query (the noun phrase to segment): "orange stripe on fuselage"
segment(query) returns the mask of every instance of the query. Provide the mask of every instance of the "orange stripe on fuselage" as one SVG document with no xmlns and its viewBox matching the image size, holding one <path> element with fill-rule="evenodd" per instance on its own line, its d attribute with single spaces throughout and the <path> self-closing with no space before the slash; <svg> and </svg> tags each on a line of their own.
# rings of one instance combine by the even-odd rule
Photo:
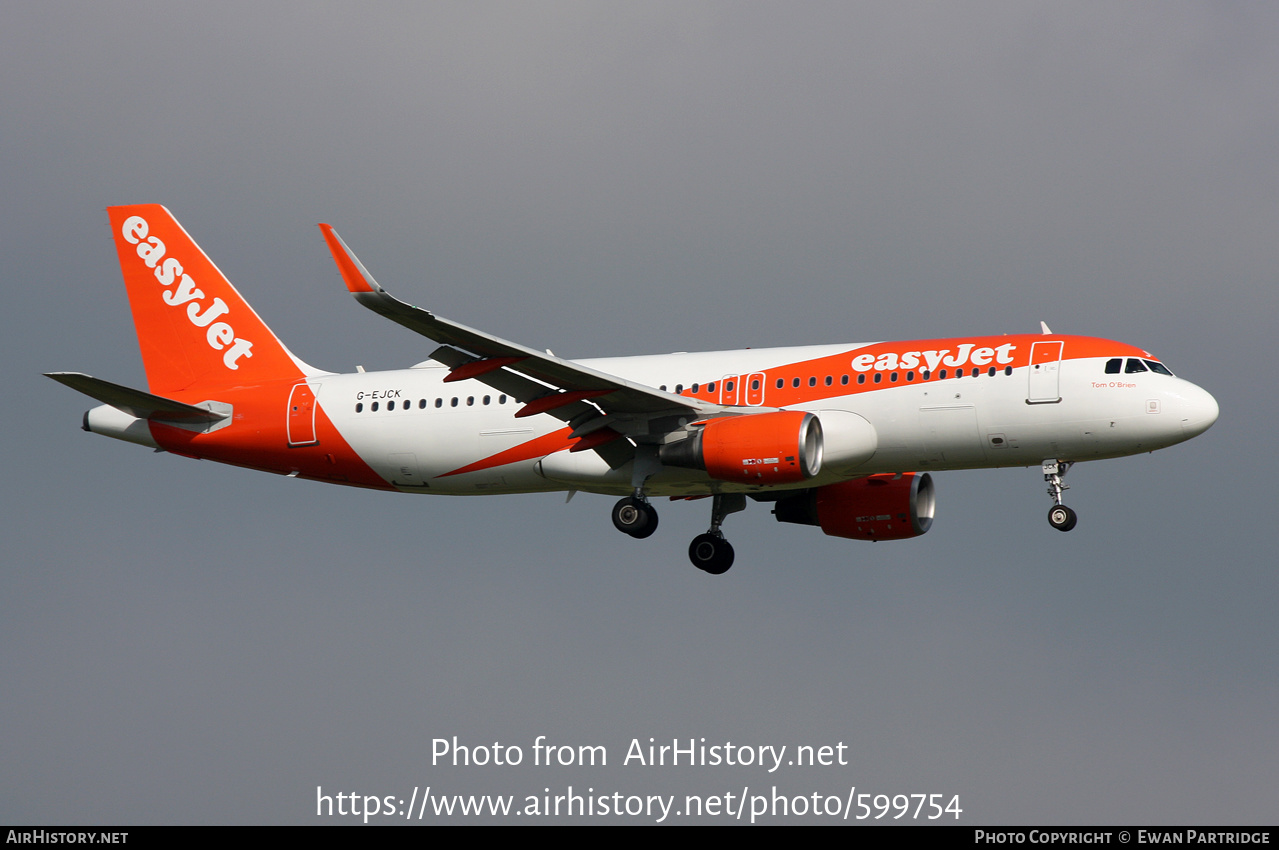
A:
<svg viewBox="0 0 1279 850">
<path fill-rule="evenodd" d="M 1028 366 L 1033 343 L 1064 342 L 1062 360 L 1115 356 L 1151 357 L 1149 353 L 1128 344 L 1092 337 L 1053 335 L 1005 335 L 934 340 L 901 341 L 873 343 L 825 357 L 748 371 L 728 379 L 737 381 L 748 380 L 755 374 L 764 373 L 763 406 L 786 407 L 830 398 L 941 380 L 940 373 L 944 369 L 948 379 L 953 379 L 956 369 L 963 369 L 966 376 L 971 376 L 973 368 L 980 368 L 982 377 L 994 366 L 999 377 L 1005 368 L 1021 369 Z M 723 375 L 716 375 L 708 382 L 698 382 L 698 392 L 686 387 L 682 395 L 718 403 L 723 396 Z M 744 398 L 740 387 L 734 387 L 734 396 Z M 865 374 L 865 383 L 858 383 L 858 375 Z M 921 376 L 924 370 L 931 371 L 927 380 Z M 881 382 L 873 380 L 877 373 Z"/>
<path fill-rule="evenodd" d="M 576 441 L 568 439 L 573 428 L 565 427 L 475 462 L 437 476 L 441 478 L 490 468 L 546 456 L 569 447 Z"/>
<path fill-rule="evenodd" d="M 299 477 L 384 490 L 395 489 L 363 461 L 335 427 L 319 403 L 315 412 L 315 444 L 289 447 L 287 431 L 287 407 L 294 379 L 252 387 L 218 391 L 215 400 L 233 405 L 232 424 L 206 435 L 154 422 L 150 425 L 152 434 L 161 447 L 173 453 L 281 474 L 298 473 Z M 208 395 L 177 393 L 174 399 L 194 404 L 209 399 Z"/>
</svg>

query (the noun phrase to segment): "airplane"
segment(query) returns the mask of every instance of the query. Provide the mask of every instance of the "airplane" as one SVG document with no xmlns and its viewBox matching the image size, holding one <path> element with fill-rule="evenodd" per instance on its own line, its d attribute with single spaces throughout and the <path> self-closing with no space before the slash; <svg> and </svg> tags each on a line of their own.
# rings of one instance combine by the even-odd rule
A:
<svg viewBox="0 0 1279 850">
<path fill-rule="evenodd" d="M 717 576 L 732 567 L 735 552 L 721 531 L 725 518 L 753 501 L 769 504 L 777 521 L 818 526 L 827 536 L 876 541 L 915 538 L 931 528 L 936 502 L 932 471 L 1039 465 L 1052 500 L 1048 522 L 1062 532 L 1076 527 L 1077 513 L 1062 502 L 1065 473 L 1077 462 L 1144 453 L 1180 443 L 1206 431 L 1218 418 L 1218 404 L 1207 391 L 1175 375 L 1150 352 L 1105 339 L 1051 333 L 991 336 L 671 354 L 571 361 L 467 327 L 399 300 L 384 290 L 330 225 L 319 225 L 341 277 L 358 303 L 438 344 L 427 360 L 402 370 L 339 374 L 312 368 L 287 349 L 165 207 L 149 204 L 107 208 L 147 375 L 147 392 L 70 371 L 48 376 L 102 403 L 83 414 L 83 430 L 172 453 L 318 481 L 405 493 L 471 495 L 577 491 L 620 496 L 611 513 L 616 529 L 636 539 L 648 538 L 659 526 L 653 499 L 711 500 L 711 525 L 688 546 L 693 566 Z"/>
</svg>

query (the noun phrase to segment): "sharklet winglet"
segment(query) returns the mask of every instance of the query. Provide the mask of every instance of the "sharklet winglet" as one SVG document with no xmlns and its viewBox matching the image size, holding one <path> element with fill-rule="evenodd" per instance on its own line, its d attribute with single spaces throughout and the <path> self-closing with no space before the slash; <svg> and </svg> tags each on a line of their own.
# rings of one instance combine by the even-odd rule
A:
<svg viewBox="0 0 1279 850">
<path fill-rule="evenodd" d="M 320 223 L 319 227 L 347 287 L 351 293 L 370 292 L 385 292 L 377 282 L 358 258 L 349 248 L 331 225 Z"/>
</svg>

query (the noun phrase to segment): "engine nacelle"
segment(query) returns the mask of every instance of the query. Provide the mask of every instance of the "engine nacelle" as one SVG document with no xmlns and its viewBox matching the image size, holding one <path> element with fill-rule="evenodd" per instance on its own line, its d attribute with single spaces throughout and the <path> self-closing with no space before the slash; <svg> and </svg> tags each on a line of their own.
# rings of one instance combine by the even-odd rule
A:
<svg viewBox="0 0 1279 850">
<path fill-rule="evenodd" d="M 826 535 L 863 540 L 886 540 L 905 539 L 922 535 L 929 530 L 934 516 L 935 492 L 929 473 L 881 474 L 824 486 L 778 501 L 773 513 L 779 521 L 820 526 Z"/>
<path fill-rule="evenodd" d="M 878 435 L 872 424 L 859 414 L 840 410 L 821 410 L 818 414 L 821 423 L 823 444 L 823 464 L 827 471 L 850 471 L 870 460 L 876 453 L 878 446 Z"/>
<path fill-rule="evenodd" d="M 820 421 L 814 414 L 800 411 L 775 412 L 716 418 L 708 421 L 690 438 L 662 446 L 660 452 L 661 462 L 676 466 L 706 470 L 715 479 L 750 484 L 783 484 L 804 481 L 818 474 L 822 464 L 823 441 Z"/>
</svg>

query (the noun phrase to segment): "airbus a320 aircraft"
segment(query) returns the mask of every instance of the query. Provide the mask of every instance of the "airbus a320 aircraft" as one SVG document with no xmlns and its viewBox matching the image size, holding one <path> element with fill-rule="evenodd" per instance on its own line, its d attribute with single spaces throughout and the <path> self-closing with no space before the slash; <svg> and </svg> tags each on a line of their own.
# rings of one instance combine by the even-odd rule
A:
<svg viewBox="0 0 1279 850">
<path fill-rule="evenodd" d="M 84 413 L 83 429 L 167 452 L 332 483 L 414 493 L 470 495 L 579 490 L 621 496 L 611 512 L 616 529 L 635 538 L 649 537 L 659 524 L 651 498 L 711 499 L 711 526 L 688 546 L 691 561 L 707 573 L 722 574 L 735 557 L 720 528 L 728 514 L 745 509 L 747 499 L 770 504 L 777 521 L 815 525 L 828 535 L 872 541 L 911 538 L 928 532 L 934 515 L 933 470 L 1040 465 L 1052 499 L 1048 522 L 1063 532 L 1076 526 L 1076 512 L 1062 504 L 1062 477 L 1074 462 L 1150 452 L 1197 436 L 1217 420 L 1219 406 L 1208 392 L 1174 374 L 1149 352 L 1116 341 L 1054 334 L 1016 335 L 691 353 L 570 361 L 474 330 L 398 300 L 382 289 L 330 225 L 319 225 L 346 285 L 360 304 L 438 343 L 429 360 L 399 371 L 336 374 L 312 368 L 289 351 L 163 206 L 137 204 L 108 210 L 147 375 L 148 393 L 73 372 L 48 376 L 104 403 Z"/>
</svg>

